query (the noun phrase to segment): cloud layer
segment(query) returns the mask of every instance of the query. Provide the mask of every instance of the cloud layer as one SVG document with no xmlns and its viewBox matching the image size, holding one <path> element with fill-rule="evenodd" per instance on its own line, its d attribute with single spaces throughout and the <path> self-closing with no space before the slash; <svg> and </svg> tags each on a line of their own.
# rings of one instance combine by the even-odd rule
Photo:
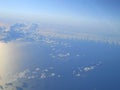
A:
<svg viewBox="0 0 120 90">
<path fill-rule="evenodd" d="M 64 75 L 64 73 L 57 73 L 60 71 L 56 72 L 55 71 L 56 68 L 52 67 L 49 67 L 42 69 L 38 67 L 30 69 L 24 69 L 24 70 L 13 75 L 11 74 L 12 75 L 8 75 L 8 77 L 12 78 L 3 85 L 0 85 L 0 90 L 20 90 L 29 89 L 31 90 L 32 87 L 29 84 L 30 81 L 38 80 L 40 81 L 45 80 L 49 80 L 49 78 L 56 78 L 61 79 L 67 76 Z M 91 71 L 93 71 L 93 70 L 98 68 L 98 67 L 103 63 L 99 61 L 99 62 L 93 65 L 90 65 L 82 67 L 70 68 L 71 72 L 72 73 L 68 73 L 68 74 L 73 76 L 73 78 L 84 78 L 81 76 L 85 75 Z"/>
<path fill-rule="evenodd" d="M 16 40 L 26 40 L 30 41 L 30 40 L 34 41 L 38 41 L 43 40 L 42 37 L 51 38 L 69 39 L 81 40 L 85 40 L 99 42 L 103 42 L 111 44 L 111 43 L 114 44 L 119 44 L 120 46 L 120 38 L 118 37 L 113 36 L 101 35 L 91 33 L 75 32 L 67 29 L 71 29 L 69 28 L 60 28 L 59 26 L 55 27 L 50 27 L 46 25 L 46 27 L 44 24 L 44 26 L 37 24 L 27 24 L 21 23 L 17 23 L 15 24 L 14 24 L 8 27 L 2 26 L 0 28 L 0 41 L 9 42 L 7 41 Z M 47 40 L 46 42 L 49 43 L 54 43 L 52 40 L 52 42 Z"/>
</svg>

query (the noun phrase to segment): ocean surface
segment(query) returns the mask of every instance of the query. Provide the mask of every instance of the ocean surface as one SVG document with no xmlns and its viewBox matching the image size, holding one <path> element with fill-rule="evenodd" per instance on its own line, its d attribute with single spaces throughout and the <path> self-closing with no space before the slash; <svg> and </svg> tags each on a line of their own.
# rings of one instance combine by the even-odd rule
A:
<svg viewBox="0 0 120 90">
<path fill-rule="evenodd" d="M 0 59 L 3 59 L 7 61 L 1 64 L 1 68 L 4 68 L 5 71 L 1 71 L 1 76 L 0 80 L 1 80 L 0 90 L 53 90 L 120 90 L 120 46 L 118 45 L 99 42 L 88 41 L 86 40 L 80 40 L 58 39 L 50 38 L 52 39 L 45 38 L 47 39 L 40 39 L 42 40 L 37 42 L 31 41 L 14 42 L 6 43 L 0 43 L 1 46 L 3 50 L 0 51 L 2 55 Z M 10 58 L 2 57 L 6 54 L 8 54 L 8 52 L 3 53 L 3 51 L 7 51 L 7 49 L 8 49 L 10 56 Z M 11 48 L 14 47 L 15 49 Z M 11 49 L 8 48 L 10 47 Z M 5 63 L 8 62 L 10 63 Z"/>
</svg>

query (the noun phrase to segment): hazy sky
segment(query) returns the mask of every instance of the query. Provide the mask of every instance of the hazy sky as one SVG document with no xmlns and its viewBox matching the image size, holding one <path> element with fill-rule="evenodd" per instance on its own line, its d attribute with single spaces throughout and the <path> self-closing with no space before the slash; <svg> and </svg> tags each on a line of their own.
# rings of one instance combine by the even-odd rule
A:
<svg viewBox="0 0 120 90">
<path fill-rule="evenodd" d="M 18 19 L 18 18 L 23 20 L 40 21 L 59 23 L 66 24 L 83 25 L 85 25 L 83 24 L 92 26 L 95 24 L 99 26 L 101 24 L 106 24 L 109 26 L 113 25 L 115 27 L 119 27 L 120 19 L 120 1 L 118 0 L 0 0 L 0 18 L 3 19 L 8 19 L 6 18 L 13 19 Z"/>
</svg>

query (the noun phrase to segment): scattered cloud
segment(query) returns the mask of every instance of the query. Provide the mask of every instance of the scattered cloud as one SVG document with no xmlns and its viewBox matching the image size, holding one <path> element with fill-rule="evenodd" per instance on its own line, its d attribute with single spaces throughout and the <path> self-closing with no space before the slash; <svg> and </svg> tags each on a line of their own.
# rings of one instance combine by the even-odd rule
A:
<svg viewBox="0 0 120 90">
<path fill-rule="evenodd" d="M 60 72 L 58 71 L 56 72 L 55 68 L 54 67 L 50 67 L 42 69 L 43 68 L 36 67 L 36 68 L 29 70 L 31 69 L 26 69 L 20 72 L 17 72 L 17 73 L 13 75 L 11 73 L 11 77 L 9 74 L 9 76 L 11 79 L 3 85 L 0 85 L 0 89 L 3 90 L 13 90 L 11 89 L 18 90 L 22 90 L 30 88 L 29 81 L 30 79 L 30 81 L 38 79 L 36 80 L 47 80 L 49 78 L 60 78 L 64 77 L 64 73 L 62 74 L 57 73 Z M 80 78 L 85 74 L 93 70 L 98 68 L 102 63 L 103 62 L 99 62 L 93 65 L 84 66 L 83 68 L 83 66 L 75 68 L 74 67 L 73 71 L 71 67 L 71 71 L 73 73 L 69 73 L 69 74 L 74 76 L 75 77 L 80 77 Z M 32 73 L 35 72 L 37 73 Z"/>
<path fill-rule="evenodd" d="M 65 39 L 69 39 L 82 40 L 86 40 L 98 42 L 103 42 L 111 44 L 111 43 L 114 44 L 120 44 L 120 39 L 119 37 L 111 36 L 100 35 L 92 33 L 86 33 L 78 32 L 74 32 L 66 31 L 66 33 L 64 29 L 62 30 L 64 30 L 63 34 L 59 28 L 57 31 L 57 28 L 53 28 L 53 27 L 48 29 L 46 25 L 46 28 L 42 28 L 41 25 L 37 24 L 27 24 L 21 23 L 17 23 L 15 24 L 14 24 L 10 26 L 9 27 L 9 28 L 4 26 L 0 26 L 0 41 L 4 41 L 7 42 L 13 40 L 27 40 L 40 41 L 44 41 L 49 44 L 54 43 L 52 44 L 56 44 L 58 43 L 53 41 L 55 40 L 51 40 L 48 38 L 52 38 L 56 39 L 54 38 Z M 45 37 L 44 39 L 42 38 Z"/>
<path fill-rule="evenodd" d="M 30 40 L 37 42 L 41 41 L 46 44 L 50 46 L 52 51 L 50 54 L 51 57 L 58 60 L 58 59 L 63 60 L 67 60 L 72 54 L 69 50 L 68 52 L 68 48 L 72 48 L 71 47 L 70 43 L 66 42 L 64 42 L 64 40 L 85 40 L 99 42 L 103 42 L 111 44 L 111 43 L 115 44 L 119 44 L 120 46 L 120 42 L 119 38 L 107 37 L 99 36 L 94 34 L 82 33 L 68 33 L 70 32 L 64 33 L 65 32 L 61 33 L 59 31 L 55 30 L 47 30 L 41 29 L 39 25 L 37 24 L 30 24 L 30 25 L 22 23 L 17 23 L 15 24 L 10 26 L 9 29 L 4 26 L 0 26 L 0 41 L 8 42 L 13 40 L 20 41 L 18 40 L 28 41 L 32 41 Z M 7 88 L 11 87 L 15 87 L 15 89 L 13 90 L 24 90 L 24 88 L 28 88 L 29 87 L 28 83 L 24 82 L 24 81 L 37 79 L 42 80 L 50 78 L 55 78 L 53 77 L 61 78 L 65 76 L 55 72 L 54 67 L 50 67 L 43 69 L 36 67 L 36 68 L 32 70 L 28 69 L 26 69 L 20 72 L 18 72 L 14 75 L 9 77 L 11 77 L 11 78 L 7 83 L 6 81 L 5 85 L 0 85 L 0 89 L 7 90 L 8 90 Z M 94 65 L 90 65 L 82 67 L 78 67 L 76 68 L 72 71 L 71 72 L 74 77 L 81 77 L 82 75 L 87 73 L 98 68 L 101 64 L 101 62 L 98 62 L 98 63 Z M 21 86 L 18 86 L 14 83 L 18 82 L 21 83 Z M 74 55 L 78 57 L 82 55 L 80 54 L 76 54 Z M 59 41 L 60 40 L 58 39 L 63 40 L 63 42 Z M 62 48 L 60 47 L 58 46 L 62 46 Z M 0 79 L 1 81 L 1 77 Z M 22 83 L 21 81 L 22 79 Z"/>
<path fill-rule="evenodd" d="M 55 73 L 51 73 L 51 75 L 49 76 L 54 77 L 55 75 Z"/>
<path fill-rule="evenodd" d="M 58 53 L 58 57 L 62 58 L 65 57 L 70 56 L 70 53 L 63 53 L 65 54 L 60 53 L 59 55 Z"/>
<path fill-rule="evenodd" d="M 41 79 L 45 79 L 46 78 L 46 74 L 45 73 L 41 73 L 40 78 Z"/>
<path fill-rule="evenodd" d="M 72 73 L 74 77 L 80 77 L 84 74 L 88 72 L 93 71 L 93 70 L 98 68 L 102 63 L 100 60 L 99 62 L 94 65 L 91 65 L 82 67 L 78 67 L 72 71 L 74 72 Z"/>
<path fill-rule="evenodd" d="M 35 71 L 39 71 L 40 69 L 41 68 L 36 68 Z"/>
</svg>

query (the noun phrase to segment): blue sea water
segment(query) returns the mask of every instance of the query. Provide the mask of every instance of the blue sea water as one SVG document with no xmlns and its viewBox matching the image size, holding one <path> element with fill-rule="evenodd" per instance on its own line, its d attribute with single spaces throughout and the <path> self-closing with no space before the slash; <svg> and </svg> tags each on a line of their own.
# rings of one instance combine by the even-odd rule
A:
<svg viewBox="0 0 120 90">
<path fill-rule="evenodd" d="M 19 70 L 17 75 L 20 76 L 22 72 L 26 73 L 14 82 L 19 84 L 11 85 L 17 88 L 17 90 L 119 90 L 120 88 L 119 84 L 120 82 L 120 77 L 119 79 L 120 73 L 120 64 L 119 66 L 120 60 L 120 46 L 118 45 L 111 44 L 98 42 L 77 40 L 52 39 L 46 41 L 32 42 L 22 47 L 24 55 L 21 60 Z"/>
<path fill-rule="evenodd" d="M 119 66 L 120 60 L 120 46 L 118 45 L 104 43 L 88 41 L 68 40 L 62 40 L 58 39 L 60 40 L 54 40 L 58 42 L 52 43 L 40 42 L 36 43 L 34 42 L 30 44 L 25 47 L 24 52 L 26 52 L 25 60 L 22 60 L 21 64 L 23 69 L 28 68 L 31 70 L 33 70 L 38 67 L 43 71 L 39 72 L 35 72 L 39 75 L 43 73 L 47 76 L 39 78 L 41 76 L 36 76 L 37 77 L 32 79 L 26 80 L 22 80 L 29 86 L 24 89 L 27 90 L 37 90 L 119 90 L 120 88 L 119 84 L 120 82 L 120 77 L 119 79 L 120 73 L 120 64 Z M 94 68 L 89 70 L 85 70 L 85 67 L 90 67 L 93 66 Z M 50 77 L 49 74 L 52 73 L 53 71 L 53 77 Z"/>
</svg>

